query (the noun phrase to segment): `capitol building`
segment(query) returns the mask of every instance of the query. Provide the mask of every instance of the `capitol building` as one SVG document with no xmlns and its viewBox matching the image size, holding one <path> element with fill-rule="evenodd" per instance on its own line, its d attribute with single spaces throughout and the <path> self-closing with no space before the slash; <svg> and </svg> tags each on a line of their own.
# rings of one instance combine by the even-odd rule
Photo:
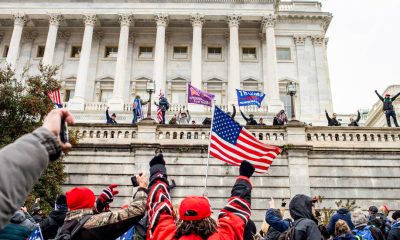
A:
<svg viewBox="0 0 400 240">
<path fill-rule="evenodd" d="M 187 83 L 216 95 L 216 104 L 227 110 L 237 101 L 235 89 L 255 90 L 267 93 L 261 109 L 247 108 L 242 110 L 270 119 L 283 108 L 291 115 L 292 104 L 286 88 L 289 83 L 295 83 L 298 91 L 294 97 L 296 117 L 302 121 L 318 125 L 326 122 L 324 110 L 332 111 L 332 100 L 326 50 L 328 41 L 325 35 L 333 15 L 321 10 L 321 2 L 306 0 L 281 1 L 277 0 L 138 0 L 110 1 L 98 0 L 10 1 L 0 0 L 0 61 L 11 65 L 19 75 L 27 65 L 31 74 L 35 74 L 40 61 L 48 65 L 61 66 L 57 76 L 62 86 L 61 93 L 64 104 L 77 115 L 78 122 L 104 122 L 104 111 L 107 106 L 117 114 L 119 122 L 130 122 L 132 100 L 137 94 L 147 101 L 146 85 L 154 80 L 155 86 L 154 101 L 162 90 L 171 104 L 170 115 L 187 104 Z M 195 117 L 210 114 L 210 109 L 189 106 Z"/>
</svg>

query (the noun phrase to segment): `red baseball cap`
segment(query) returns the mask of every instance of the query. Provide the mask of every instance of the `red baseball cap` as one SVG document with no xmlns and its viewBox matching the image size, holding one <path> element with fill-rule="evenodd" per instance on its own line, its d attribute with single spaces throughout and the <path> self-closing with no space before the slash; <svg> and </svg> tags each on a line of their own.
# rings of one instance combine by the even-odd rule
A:
<svg viewBox="0 0 400 240">
<path fill-rule="evenodd" d="M 201 220 L 205 218 L 210 217 L 212 212 L 210 204 L 207 198 L 199 196 L 186 196 L 182 201 L 179 208 L 179 216 L 181 220 L 186 221 L 196 221 Z"/>
<path fill-rule="evenodd" d="M 92 190 L 89 189 L 84 187 L 76 187 L 67 192 L 66 193 L 67 205 L 70 210 L 85 209 L 94 207 L 95 201 L 95 196 Z"/>
</svg>

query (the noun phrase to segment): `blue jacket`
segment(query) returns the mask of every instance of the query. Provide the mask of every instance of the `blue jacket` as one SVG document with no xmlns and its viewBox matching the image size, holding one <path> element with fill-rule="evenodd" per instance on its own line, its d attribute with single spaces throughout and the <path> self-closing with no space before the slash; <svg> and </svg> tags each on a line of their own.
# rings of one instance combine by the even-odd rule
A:
<svg viewBox="0 0 400 240">
<path fill-rule="evenodd" d="M 271 208 L 267 210 L 265 220 L 271 227 L 280 232 L 282 232 L 286 231 L 289 227 L 289 220 L 283 220 L 279 210 Z"/>
<path fill-rule="evenodd" d="M 345 221 L 352 231 L 355 227 L 351 220 L 351 215 L 348 209 L 344 208 L 340 208 L 331 218 L 328 226 L 328 230 L 327 230 L 329 234 L 333 235 L 335 230 L 335 225 L 338 220 L 342 220 Z"/>
</svg>

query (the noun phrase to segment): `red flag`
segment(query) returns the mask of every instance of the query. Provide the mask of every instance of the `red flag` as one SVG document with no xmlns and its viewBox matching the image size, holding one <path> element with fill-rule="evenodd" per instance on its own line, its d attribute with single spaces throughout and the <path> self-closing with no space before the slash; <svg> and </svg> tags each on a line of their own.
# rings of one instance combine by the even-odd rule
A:
<svg viewBox="0 0 400 240">
<path fill-rule="evenodd" d="M 61 101 L 60 90 L 54 90 L 56 91 L 49 92 L 48 95 L 52 102 L 57 105 L 61 105 L 62 104 Z"/>
</svg>

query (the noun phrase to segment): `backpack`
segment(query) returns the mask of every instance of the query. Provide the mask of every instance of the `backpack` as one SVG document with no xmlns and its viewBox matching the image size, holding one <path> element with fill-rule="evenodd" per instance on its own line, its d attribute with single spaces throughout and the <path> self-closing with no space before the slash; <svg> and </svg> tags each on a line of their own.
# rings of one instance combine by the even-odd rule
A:
<svg viewBox="0 0 400 240">
<path fill-rule="evenodd" d="M 357 236 L 361 237 L 362 240 L 374 240 L 371 230 L 370 231 L 371 226 L 366 226 L 365 228 L 361 230 L 355 229 L 354 228 L 353 233 Z"/>
<path fill-rule="evenodd" d="M 291 240 L 295 239 L 295 229 L 296 225 L 303 219 L 301 219 L 295 224 L 294 225 L 292 221 L 289 221 L 289 228 L 284 232 L 280 234 L 277 240 Z"/>
<path fill-rule="evenodd" d="M 53 240 L 71 240 L 75 235 L 84 225 L 89 219 L 93 215 L 85 215 L 82 219 L 78 221 L 78 222 L 75 226 L 71 232 L 61 233 L 62 226 L 59 230 L 57 234 Z"/>
</svg>

